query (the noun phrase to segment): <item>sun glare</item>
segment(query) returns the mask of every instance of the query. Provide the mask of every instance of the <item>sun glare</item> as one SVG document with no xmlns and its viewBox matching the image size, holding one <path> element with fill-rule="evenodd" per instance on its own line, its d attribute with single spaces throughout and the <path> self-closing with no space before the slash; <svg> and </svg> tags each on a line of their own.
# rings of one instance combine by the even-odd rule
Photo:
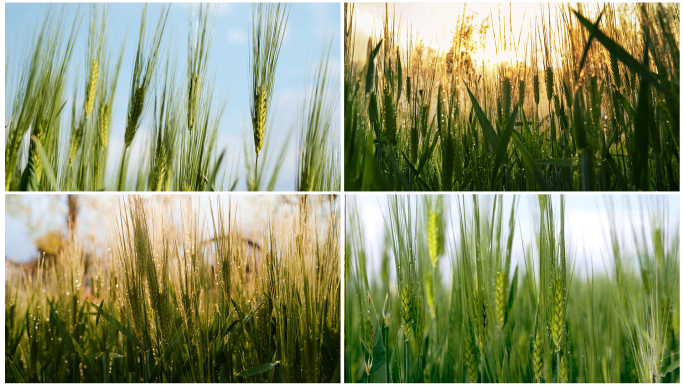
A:
<svg viewBox="0 0 684 385">
<path fill-rule="evenodd" d="M 471 38 L 477 47 L 471 54 L 474 62 L 491 66 L 524 60 L 528 40 L 535 34 L 534 23 L 542 16 L 539 4 L 520 3 L 509 9 L 508 5 L 499 7 L 495 4 L 467 4 L 465 14 L 472 17 L 470 23 L 474 29 Z M 411 29 L 413 42 L 420 41 L 428 47 L 442 55 L 449 51 L 455 32 L 459 25 L 464 11 L 463 4 L 449 4 L 439 3 L 418 5 L 410 3 L 396 3 L 388 9 L 394 13 L 400 29 L 400 44 L 405 44 L 407 28 Z M 383 22 L 384 6 L 369 3 L 357 7 L 357 46 L 364 46 L 371 34 L 378 38 Z M 501 43 L 505 40 L 509 45 L 512 41 L 519 47 L 518 52 L 507 49 L 502 50 Z M 357 50 L 355 54 L 361 60 L 365 60 L 365 50 Z M 490 25 L 483 35 L 480 28 L 484 25 Z M 551 12 L 551 23 L 555 22 L 555 14 Z"/>
</svg>

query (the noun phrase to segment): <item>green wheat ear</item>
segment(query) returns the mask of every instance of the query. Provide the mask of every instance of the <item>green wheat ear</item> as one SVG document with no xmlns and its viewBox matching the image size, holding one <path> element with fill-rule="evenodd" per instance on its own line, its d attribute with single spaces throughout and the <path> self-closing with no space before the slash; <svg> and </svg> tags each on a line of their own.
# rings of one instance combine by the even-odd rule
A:
<svg viewBox="0 0 684 385">
<path fill-rule="evenodd" d="M 505 288 L 505 273 L 502 271 L 498 271 L 496 275 L 495 288 L 496 316 L 497 326 L 501 329 L 503 329 L 505 318 L 506 309 Z"/>
<path fill-rule="evenodd" d="M 150 190 L 155 191 L 162 191 L 163 187 L 163 181 L 165 180 L 167 172 L 167 156 L 166 147 L 160 142 L 158 142 L 156 150 L 154 167 L 152 171 L 151 183 Z"/>
<path fill-rule="evenodd" d="M 198 74 L 195 73 L 190 76 L 190 80 L 188 88 L 188 99 L 187 118 L 188 130 L 192 132 L 195 124 L 195 117 L 197 114 L 198 105 L 198 101 L 200 93 L 200 87 Z"/>
<path fill-rule="evenodd" d="M 559 372 L 559 382 L 563 383 L 567 383 L 569 378 L 569 368 L 568 359 L 566 354 L 563 354 L 561 357 Z"/>
<path fill-rule="evenodd" d="M 83 128 L 78 129 L 73 129 L 70 141 L 69 150 L 68 165 L 72 166 L 75 159 L 77 151 L 81 144 L 83 135 Z"/>
<path fill-rule="evenodd" d="M 396 111 L 394 105 L 392 94 L 390 87 L 385 87 L 383 94 L 383 108 L 384 126 L 387 137 L 389 144 L 396 145 L 397 139 L 397 124 Z"/>
<path fill-rule="evenodd" d="M 418 157 L 419 135 L 418 126 L 414 124 L 415 125 L 411 125 L 410 132 L 410 150 L 411 162 L 415 165 L 417 161 Z"/>
<path fill-rule="evenodd" d="M 439 260 L 439 250 L 438 227 L 438 223 L 439 219 L 437 213 L 432 210 L 429 211 L 428 224 L 427 235 L 428 239 L 429 251 L 430 260 L 433 267 L 436 267 Z"/>
<path fill-rule="evenodd" d="M 287 25 L 287 6 L 270 4 L 258 4 L 253 7 L 252 16 L 252 29 L 250 37 L 252 44 L 252 49 L 250 53 L 251 89 L 251 108 L 255 145 L 255 151 L 258 160 L 259 153 L 263 146 L 268 110 L 275 85 L 275 74 L 280 51 Z"/>
<path fill-rule="evenodd" d="M 35 143 L 31 142 L 29 148 L 29 162 L 33 164 L 35 171 L 36 180 L 40 181 L 42 174 L 43 164 L 39 157 L 37 146 Z M 35 125 L 32 129 L 32 135 L 36 137 L 37 141 L 42 145 L 44 145 L 47 132 L 47 121 L 42 121 Z"/>
<path fill-rule="evenodd" d="M 92 61 L 90 68 L 90 75 L 87 86 L 86 91 L 85 106 L 85 110 L 86 118 L 89 117 L 94 105 L 97 86 L 98 80 L 99 64 L 96 59 Z"/>
<path fill-rule="evenodd" d="M 133 140 L 138 129 L 139 120 L 144 109 L 145 101 L 145 91 L 142 86 L 136 88 L 131 100 L 132 100 L 127 122 L 126 126 L 124 142 L 126 148 L 130 147 Z"/>
<path fill-rule="evenodd" d="M 109 132 L 110 118 L 110 107 L 109 103 L 105 103 L 100 105 L 98 120 L 99 118 L 99 126 L 100 130 L 99 135 L 100 144 L 103 149 L 106 149 L 108 145 Z"/>
<path fill-rule="evenodd" d="M 475 347 L 472 340 L 471 334 L 467 331 L 465 331 L 463 337 L 463 343 L 464 357 L 466 365 L 466 369 L 468 377 L 468 381 L 471 383 L 477 383 L 479 374 L 477 360 L 475 351 Z"/>
<path fill-rule="evenodd" d="M 406 286 L 404 286 L 401 291 L 401 314 L 404 332 L 405 341 L 409 341 L 410 331 L 412 323 L 412 311 L 413 313 L 411 295 L 409 288 Z"/>
<path fill-rule="evenodd" d="M 411 84 L 411 78 L 412 77 L 408 76 L 406 78 L 406 93 L 407 103 L 410 104 L 411 102 L 411 89 L 412 91 Z"/>
<path fill-rule="evenodd" d="M 526 90 L 525 87 L 526 87 L 525 80 L 520 80 L 518 83 L 518 105 L 522 108 L 524 104 Z"/>
<path fill-rule="evenodd" d="M 555 351 L 558 352 L 561 350 L 562 346 L 561 346 L 564 327 L 565 314 L 564 297 L 562 281 L 560 278 L 556 278 L 554 285 L 554 309 L 552 319 L 552 336 L 555 347 Z"/>
<path fill-rule="evenodd" d="M 263 87 L 259 86 L 256 91 L 254 98 L 255 102 L 253 119 L 254 127 L 254 138 L 256 155 L 258 155 L 263 146 L 266 122 L 266 113 L 267 109 L 266 102 L 266 94 Z"/>
<path fill-rule="evenodd" d="M 547 100 L 550 102 L 554 93 L 554 77 L 553 68 L 551 67 L 547 67 L 545 71 L 545 78 L 546 88 Z"/>
<path fill-rule="evenodd" d="M 503 106 L 502 104 L 503 112 L 503 119 L 507 119 L 510 115 L 512 99 L 512 91 L 510 79 L 506 76 L 503 80 L 502 90 L 503 100 Z"/>
<path fill-rule="evenodd" d="M 535 103 L 538 107 L 540 100 L 540 88 L 539 75 L 535 74 L 533 78 L 533 90 Z"/>
<path fill-rule="evenodd" d="M 535 335 L 535 339 L 533 345 L 533 358 L 534 380 L 537 383 L 541 383 L 543 376 L 543 342 L 542 338 L 541 333 L 537 332 Z"/>
</svg>

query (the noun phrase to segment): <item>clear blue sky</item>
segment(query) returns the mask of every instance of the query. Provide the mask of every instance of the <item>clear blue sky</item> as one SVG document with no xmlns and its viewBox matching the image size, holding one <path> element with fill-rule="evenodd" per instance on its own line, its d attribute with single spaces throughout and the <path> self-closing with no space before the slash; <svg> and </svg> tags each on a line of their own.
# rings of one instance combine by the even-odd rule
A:
<svg viewBox="0 0 684 385">
<path fill-rule="evenodd" d="M 334 76 L 340 77 L 341 64 L 340 29 L 340 3 L 296 3 L 291 5 L 287 27 L 276 73 L 274 97 L 273 132 L 274 142 L 281 143 L 294 124 L 305 84 L 304 77 L 306 70 L 320 59 L 324 45 L 332 37 L 331 63 Z M 211 52 L 208 67 L 215 75 L 215 96 L 227 98 L 228 104 L 219 129 L 219 150 L 228 147 L 227 157 L 229 162 L 239 164 L 239 189 L 246 189 L 242 129 L 252 130 L 249 115 L 249 37 L 252 3 L 218 4 Z M 122 147 L 126 112 L 133 63 L 142 8 L 141 4 L 125 4 L 109 3 L 108 25 L 111 32 L 108 38 L 110 56 L 116 56 L 123 40 L 126 45 L 113 110 L 110 151 Z M 48 4 L 16 3 L 5 5 L 5 40 L 6 54 L 15 57 L 24 53 L 26 42 L 45 15 Z M 187 36 L 190 5 L 183 3 L 175 3 L 171 6 L 163 48 L 172 52 L 177 59 L 177 72 L 183 76 L 187 55 Z M 70 72 L 70 82 L 78 79 L 81 99 L 83 91 L 89 8 L 82 5 L 80 10 L 83 17 Z M 296 160 L 295 156 L 296 136 L 292 140 L 276 186 L 277 190 L 294 190 Z M 150 3 L 148 7 L 148 31 L 153 29 L 164 4 Z M 71 23 L 76 15 L 78 4 L 64 4 L 66 23 Z M 67 99 L 73 94 L 73 83 L 69 83 L 65 90 Z M 134 146 L 143 142 L 136 136 Z M 145 130 L 149 125 L 146 121 L 140 129 Z M 71 111 L 69 103 L 64 111 Z M 339 114 L 333 119 L 341 120 Z"/>
</svg>

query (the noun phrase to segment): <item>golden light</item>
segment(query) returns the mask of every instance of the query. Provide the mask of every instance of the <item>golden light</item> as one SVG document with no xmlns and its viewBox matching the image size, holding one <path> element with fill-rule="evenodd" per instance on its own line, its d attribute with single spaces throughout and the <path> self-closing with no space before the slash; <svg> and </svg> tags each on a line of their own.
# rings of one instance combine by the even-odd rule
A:
<svg viewBox="0 0 684 385">
<path fill-rule="evenodd" d="M 490 50 L 486 49 L 483 51 L 477 51 L 472 55 L 478 65 L 480 65 L 484 62 L 485 65 L 490 66 L 497 66 L 505 63 L 510 64 L 514 64 L 518 61 L 519 57 L 515 52 L 507 51 L 499 51 L 498 53 L 493 49 Z"/>
<path fill-rule="evenodd" d="M 484 48 L 480 47 L 473 52 L 473 60 L 479 65 L 495 65 L 524 59 L 528 39 L 534 35 L 534 21 L 541 17 L 540 3 L 518 3 L 514 5 L 503 3 L 468 3 L 465 8 L 466 15 L 472 15 L 471 25 L 475 29 L 472 38 L 477 44 L 484 43 Z M 454 34 L 461 22 L 464 10 L 464 3 L 389 3 L 389 12 L 393 13 L 399 29 L 400 44 L 405 44 L 407 30 L 411 28 L 414 44 L 421 40 L 425 46 L 442 54 L 446 54 L 449 50 Z M 357 47 L 365 47 L 370 34 L 378 37 L 382 29 L 385 3 L 358 3 L 356 7 Z M 519 48 L 517 53 L 506 50 L 496 49 L 497 43 L 501 44 L 503 33 L 508 42 L 515 41 Z M 490 24 L 485 36 L 479 36 L 479 28 L 486 23 Z M 365 49 L 356 49 L 358 59 L 365 59 Z"/>
</svg>

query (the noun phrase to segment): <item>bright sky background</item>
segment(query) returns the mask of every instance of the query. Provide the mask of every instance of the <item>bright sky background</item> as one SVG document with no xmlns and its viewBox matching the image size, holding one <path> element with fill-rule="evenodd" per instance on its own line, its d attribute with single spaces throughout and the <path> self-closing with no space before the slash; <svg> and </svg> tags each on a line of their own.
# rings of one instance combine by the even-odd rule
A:
<svg viewBox="0 0 684 385">
<path fill-rule="evenodd" d="M 611 266 L 610 236 L 606 202 L 611 198 L 614 202 L 616 224 L 624 242 L 623 246 L 628 253 L 634 250 L 632 231 L 633 226 L 640 232 L 643 225 L 650 234 L 649 216 L 659 213 L 665 218 L 666 242 L 671 242 L 675 234 L 679 234 L 679 196 L 675 194 L 642 196 L 630 194 L 566 194 L 566 243 L 570 249 L 575 263 L 575 271 L 578 276 L 585 276 L 586 268 L 594 268 L 594 274 L 604 273 L 606 266 Z M 386 220 L 389 220 L 387 195 L 364 194 L 362 195 L 348 195 L 346 203 L 347 218 L 355 207 L 359 213 L 366 245 L 369 274 L 379 274 L 381 266 L 381 255 L 386 229 Z M 516 217 L 517 224 L 512 255 L 512 266 L 519 264 L 524 269 L 523 245 L 527 251 L 536 233 L 534 217 L 538 215 L 537 193 L 519 195 Z M 451 221 L 447 221 L 446 238 L 454 239 L 451 223 L 458 224 L 459 217 L 456 197 L 462 195 L 453 195 L 449 202 L 451 209 Z M 508 229 L 508 218 L 513 197 L 509 194 L 503 197 L 504 229 Z M 478 194 L 480 200 L 486 200 L 488 211 L 491 206 L 493 194 Z M 554 195 L 554 214 L 559 215 L 559 195 Z M 472 213 L 472 197 L 468 194 L 465 198 L 468 211 Z M 450 269 L 449 257 L 442 257 L 441 262 L 444 268 Z M 640 205 L 642 203 L 646 214 L 643 223 Z M 415 194 L 412 208 L 416 207 Z M 422 195 L 417 203 L 422 205 Z M 390 269 L 394 272 L 394 262 Z M 456 228 L 454 233 L 461 233 Z"/>
<path fill-rule="evenodd" d="M 538 3 L 465 3 L 466 15 L 475 14 L 472 25 L 479 27 L 486 18 L 490 17 L 490 27 L 486 37 L 485 49 L 476 53 L 478 65 L 483 58 L 492 64 L 513 59 L 516 54 L 511 52 L 496 52 L 494 32 L 499 40 L 502 32 L 498 28 L 505 29 L 506 36 L 511 36 L 511 24 L 516 43 L 520 38 L 522 42 L 517 54 L 519 59 L 524 58 L 524 48 L 529 34 L 534 33 L 535 16 L 541 24 L 541 7 L 544 6 L 544 14 L 548 15 L 549 5 L 551 12 L 551 25 L 555 24 L 556 4 Z M 460 23 L 464 8 L 464 3 L 389 3 L 390 16 L 394 12 L 396 23 L 400 29 L 401 44 L 405 44 L 407 28 L 412 27 L 413 33 L 428 46 L 445 54 L 449 49 L 454 32 Z M 372 32 L 376 38 L 382 30 L 385 7 L 385 3 L 357 3 L 355 10 L 357 32 L 355 56 L 357 60 L 365 60 L 367 40 Z"/>
<path fill-rule="evenodd" d="M 5 211 L 5 256 L 18 261 L 27 261 L 38 256 L 34 241 L 48 231 L 56 231 L 64 234 L 66 230 L 66 216 L 68 212 L 67 195 L 31 194 L 7 194 L 5 200 L 6 207 L 15 209 L 19 205 L 24 207 L 20 214 Z M 296 203 L 300 196 L 296 195 L 250 193 L 238 195 L 222 195 L 220 199 L 226 216 L 230 207 L 238 210 L 234 213 L 242 235 L 247 236 L 264 228 L 268 213 L 274 211 L 280 214 L 276 218 L 289 218 L 284 216 L 294 207 L 288 203 Z M 106 242 L 105 234 L 111 233 L 109 226 L 113 210 L 118 208 L 118 199 L 124 195 L 108 194 L 79 195 L 78 207 L 79 211 L 78 222 L 79 236 L 83 239 L 94 239 L 99 242 Z M 210 204 L 216 212 L 218 199 L 216 194 L 195 194 L 191 197 L 199 203 L 200 219 L 205 220 L 206 231 L 213 231 Z M 178 224 L 180 220 L 180 201 L 189 195 L 163 194 L 164 199 L 170 198 L 175 220 Z M 316 194 L 308 198 L 322 210 L 327 210 L 327 194 Z M 317 213 L 318 223 L 323 223 L 325 216 Z M 150 198 L 154 194 L 139 194 L 145 198 Z M 339 194 L 335 204 L 339 207 Z M 157 200 L 163 196 L 156 193 Z"/>
<path fill-rule="evenodd" d="M 277 67 L 273 100 L 273 125 L 267 128 L 274 130 L 272 139 L 276 147 L 283 142 L 294 125 L 305 84 L 304 77 L 306 70 L 320 60 L 325 45 L 332 39 L 330 74 L 339 78 L 341 68 L 340 50 L 340 3 L 296 3 L 291 5 L 287 27 Z M 215 100 L 225 97 L 228 102 L 219 130 L 218 151 L 228 147 L 226 159 L 229 164 L 239 163 L 239 189 L 246 190 L 243 144 L 243 133 L 246 128 L 252 136 L 249 108 L 249 39 L 252 3 L 223 3 L 218 6 L 208 67 L 215 75 Z M 116 57 L 122 40 L 126 43 L 113 110 L 110 144 L 110 154 L 122 148 L 127 105 L 142 8 L 141 4 L 110 3 L 108 24 L 111 34 L 108 38 L 110 55 Z M 33 32 L 36 24 L 41 22 L 48 4 L 30 3 L 16 3 L 5 5 L 5 39 L 6 55 L 20 54 L 25 47 L 21 46 Z M 169 49 L 169 37 L 173 38 L 171 48 L 177 58 L 177 73 L 184 77 L 187 57 L 188 4 L 174 3 L 171 7 L 162 48 Z M 83 18 L 72 61 L 70 77 L 71 82 L 78 75 L 80 97 L 83 98 L 84 70 L 86 63 L 87 32 L 89 8 L 81 6 Z M 292 131 L 293 136 L 275 190 L 294 190 L 295 180 L 297 135 Z M 163 5 L 151 2 L 148 6 L 148 32 L 153 30 Z M 65 21 L 71 24 L 79 4 L 65 4 Z M 136 136 L 134 146 L 143 144 L 141 132 L 151 132 L 150 123 L 146 121 Z M 73 95 L 73 83 L 69 83 L 65 90 L 67 99 Z M 118 168 L 117 162 L 110 162 L 111 172 Z M 333 121 L 340 122 L 339 108 Z M 134 164 L 135 150 L 129 163 Z M 64 111 L 72 110 L 68 104 Z M 66 118 L 69 114 L 61 114 Z"/>
</svg>

